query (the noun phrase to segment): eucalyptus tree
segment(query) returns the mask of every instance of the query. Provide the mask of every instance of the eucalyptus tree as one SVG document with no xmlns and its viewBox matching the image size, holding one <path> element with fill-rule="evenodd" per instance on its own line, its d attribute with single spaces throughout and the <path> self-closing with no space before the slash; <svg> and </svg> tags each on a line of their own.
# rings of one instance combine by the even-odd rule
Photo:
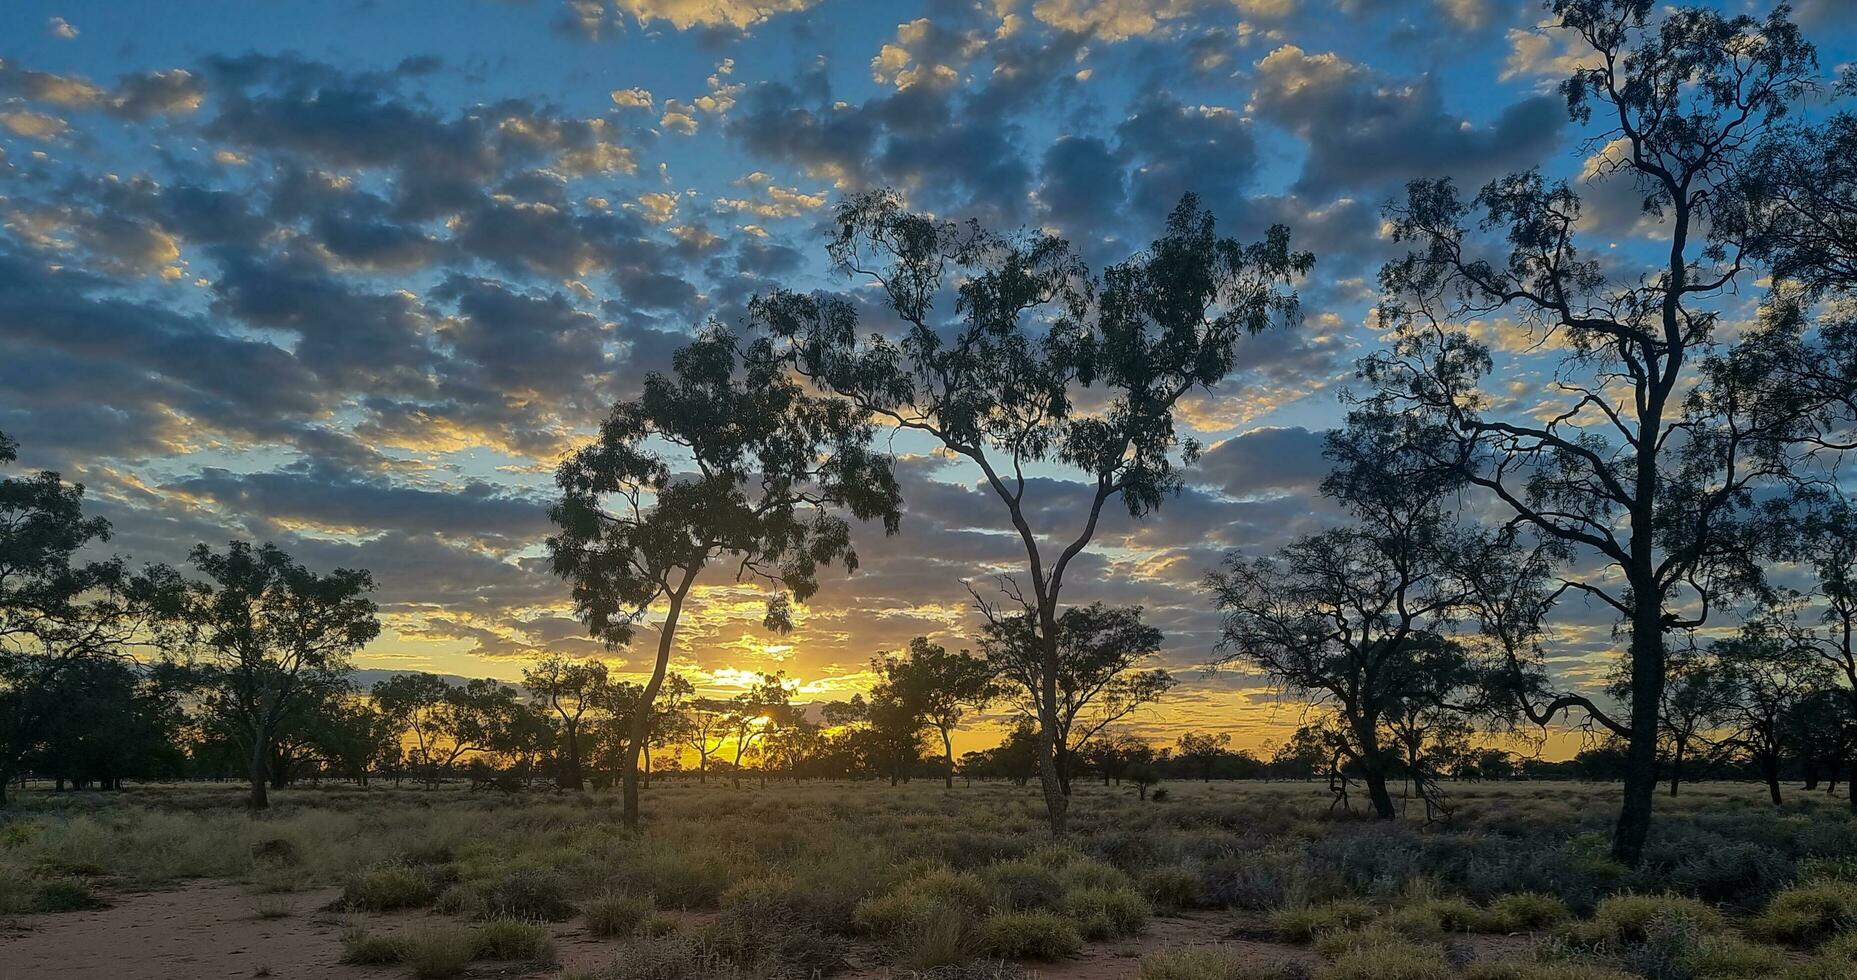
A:
<svg viewBox="0 0 1857 980">
<path fill-rule="evenodd" d="M 1024 583 L 1009 579 L 1009 591 L 1029 618 L 1039 659 L 1032 706 L 1043 745 L 1040 777 L 1050 828 L 1063 834 L 1068 803 L 1060 778 L 1059 626 L 1067 574 L 1095 537 L 1105 506 L 1118 499 L 1132 519 L 1150 514 L 1181 487 L 1180 461 L 1195 458 L 1199 447 L 1176 432 L 1173 418 L 1181 399 L 1222 382 L 1239 366 L 1239 339 L 1299 315 L 1290 282 L 1313 266 L 1310 254 L 1290 250 L 1288 229 L 1276 225 L 1255 245 L 1215 236 L 1212 217 L 1188 194 L 1168 218 L 1166 232 L 1146 251 L 1093 278 L 1068 243 L 1044 234 L 1007 236 L 910 212 L 894 192 L 855 195 L 839 206 L 829 255 L 844 268 L 879 285 L 902 324 L 901 337 L 861 336 L 857 308 L 846 298 L 781 291 L 755 298 L 750 317 L 762 329 L 785 342 L 800 373 L 898 430 L 918 434 L 975 467 L 1025 551 Z M 1083 500 L 1063 509 L 1071 524 L 1033 527 L 1039 509 L 1027 496 L 1034 471 L 1066 468 L 1082 478 Z M 952 310 L 938 314 L 943 291 L 952 290 Z"/>
<path fill-rule="evenodd" d="M 877 689 L 893 692 L 898 700 L 913 707 L 918 725 L 934 728 L 943 749 L 944 787 L 952 789 L 956 761 L 952 750 L 952 734 L 969 710 L 979 710 L 1001 695 L 992 668 L 986 660 L 965 650 L 951 651 L 922 637 L 913 638 L 903 656 L 879 657 L 873 664 L 882 678 Z"/>
<path fill-rule="evenodd" d="M 1224 623 L 1216 665 L 1242 664 L 1260 670 L 1279 688 L 1310 698 L 1330 715 L 1318 729 L 1339 762 L 1334 774 L 1344 798 L 1348 767 L 1361 773 L 1375 816 L 1388 820 L 1398 815 L 1387 783 L 1403 771 L 1433 812 L 1444 805 L 1437 783 L 1446 754 L 1465 738 L 1473 716 L 1485 713 L 1489 672 L 1460 629 L 1477 587 L 1468 571 L 1511 549 L 1512 543 L 1460 523 L 1454 506 L 1460 478 L 1412 454 L 1398 421 L 1381 414 L 1356 412 L 1347 428 L 1329 434 L 1324 453 L 1335 465 L 1321 489 L 1345 508 L 1354 522 L 1297 538 L 1271 556 L 1250 558 L 1236 551 L 1206 579 Z"/>
<path fill-rule="evenodd" d="M 577 660 L 558 656 L 549 656 L 523 671 L 523 686 L 535 700 L 558 719 L 560 754 L 557 782 L 562 789 L 578 790 L 583 788 L 581 751 L 583 716 L 600 705 L 610 683 L 606 664 L 596 659 Z"/>
<path fill-rule="evenodd" d="M 1054 681 L 1056 700 L 1052 717 L 1055 770 L 1061 795 L 1069 796 L 1077 752 L 1088 742 L 1144 706 L 1157 702 L 1177 682 L 1165 668 L 1143 668 L 1158 653 L 1163 637 L 1161 631 L 1142 622 L 1140 606 L 1113 607 L 1094 603 L 1067 609 L 1054 621 L 1054 636 L 1058 657 Z M 1030 611 L 1002 616 L 982 603 L 987 620 L 981 647 L 1006 696 L 1027 719 L 1040 719 L 1046 663 L 1039 639 L 1040 628 Z"/>
<path fill-rule="evenodd" d="M 0 805 L 25 756 L 36 747 L 59 712 L 57 693 L 66 673 L 100 659 L 125 659 L 150 636 L 149 628 L 157 617 L 168 613 L 177 593 L 173 571 L 157 565 L 134 573 L 120 557 L 81 561 L 79 552 L 109 540 L 108 521 L 83 514 L 83 486 L 65 482 L 56 472 L 44 471 L 0 480 Z M 15 462 L 17 445 L 0 432 L 0 465 Z"/>
<path fill-rule="evenodd" d="M 247 755 L 251 809 L 267 808 L 272 744 L 281 724 L 328 687 L 345 683 L 351 656 L 380 634 L 376 606 L 368 596 L 374 586 L 368 571 L 339 568 L 327 573 L 313 572 L 274 545 L 232 541 L 222 553 L 198 544 L 191 553 L 191 563 L 205 578 L 188 582 L 174 617 L 202 683 L 201 706 L 208 716 L 221 722 Z"/>
<path fill-rule="evenodd" d="M 855 570 L 857 559 L 843 511 L 860 520 L 881 520 L 888 534 L 899 526 L 900 494 L 890 460 L 868 448 L 874 426 L 845 400 L 810 394 L 764 338 L 744 348 L 728 330 L 712 325 L 674 354 L 671 373 L 648 374 L 638 397 L 618 404 L 601 427 L 599 438 L 563 462 L 556 477 L 562 495 L 550 514 L 559 530 L 546 542 L 556 572 L 571 582 L 574 607 L 593 635 L 610 646 L 628 645 L 638 622 L 660 607 L 656 659 L 633 716 L 622 772 L 625 822 L 638 823 L 638 768 L 687 599 L 702 572 L 727 559 L 734 581 L 756 580 L 770 589 L 765 625 L 780 630 L 790 628 L 788 600 L 804 601 L 817 591 L 819 567 L 835 561 Z"/>
<path fill-rule="evenodd" d="M 1761 774 L 1775 807 L 1783 803 L 1780 777 L 1782 760 L 1797 748 L 1791 741 L 1793 716 L 1829 683 L 1829 670 L 1809 646 L 1796 642 L 1793 632 L 1782 624 L 1759 620 L 1748 623 L 1739 634 L 1711 645 L 1730 692 L 1723 720 L 1729 731 L 1724 744 L 1740 750 Z"/>
<path fill-rule="evenodd" d="M 1857 726 L 1857 506 L 1840 497 L 1810 516 L 1794 556 L 1811 571 L 1814 580 L 1805 602 L 1819 614 L 1819 625 L 1798 631 L 1798 640 L 1814 652 L 1829 671 L 1833 680 L 1828 689 L 1842 705 L 1848 726 Z M 1851 793 L 1851 806 L 1857 809 L 1857 792 Z"/>
<path fill-rule="evenodd" d="M 1384 267 L 1382 321 L 1395 334 L 1392 349 L 1364 360 L 1361 374 L 1376 389 L 1364 405 L 1413 429 L 1406 443 L 1490 497 L 1513 517 L 1511 530 L 1543 538 L 1569 555 L 1560 595 L 1581 594 L 1612 610 L 1627 641 L 1631 699 L 1620 717 L 1582 696 L 1548 696 L 1523 708 L 1533 718 L 1581 706 L 1598 725 L 1629 742 L 1624 798 L 1614 837 L 1614 856 L 1635 866 L 1649 828 L 1670 636 L 1702 625 L 1725 601 L 1761 590 L 1761 547 L 1774 539 L 1758 493 L 1792 476 L 1800 446 L 1811 447 L 1853 376 L 1841 368 L 1817 386 L 1794 384 L 1787 366 L 1818 363 L 1823 342 L 1795 315 L 1769 315 L 1731 343 L 1716 330 L 1755 256 L 1736 233 L 1746 206 L 1740 178 L 1813 77 L 1816 56 L 1781 8 L 1768 18 L 1728 17 L 1707 9 L 1660 9 L 1649 0 L 1552 0 L 1552 24 L 1581 47 L 1581 65 L 1562 86 L 1573 119 L 1595 124 L 1589 163 L 1601 177 L 1632 182 L 1640 204 L 1639 237 L 1601 261 L 1580 247 L 1589 218 L 1575 189 L 1534 172 L 1499 177 L 1466 202 L 1448 180 L 1416 180 L 1388 214 L 1393 237 L 1415 249 Z M 1485 388 L 1497 364 L 1489 347 L 1471 334 L 1476 322 L 1503 348 L 1560 360 L 1549 381 L 1523 399 Z M 1500 237 L 1505 255 L 1483 258 L 1478 230 Z"/>
</svg>

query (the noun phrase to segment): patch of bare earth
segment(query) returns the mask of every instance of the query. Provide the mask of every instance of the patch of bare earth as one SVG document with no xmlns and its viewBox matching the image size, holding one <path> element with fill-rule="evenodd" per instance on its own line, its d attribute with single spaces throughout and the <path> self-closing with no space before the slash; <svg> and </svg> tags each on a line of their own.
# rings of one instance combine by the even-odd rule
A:
<svg viewBox="0 0 1857 980">
<path fill-rule="evenodd" d="M 267 903 L 287 904 L 290 915 L 278 918 L 259 918 L 255 897 L 242 886 L 223 882 L 196 883 L 175 890 L 112 895 L 107 909 L 19 917 L 0 930 L 0 979 L 54 977 L 70 980 L 170 980 L 231 977 L 320 978 L 380 977 L 381 970 L 341 965 L 341 917 L 322 910 L 339 892 L 325 889 L 264 897 Z"/>
</svg>

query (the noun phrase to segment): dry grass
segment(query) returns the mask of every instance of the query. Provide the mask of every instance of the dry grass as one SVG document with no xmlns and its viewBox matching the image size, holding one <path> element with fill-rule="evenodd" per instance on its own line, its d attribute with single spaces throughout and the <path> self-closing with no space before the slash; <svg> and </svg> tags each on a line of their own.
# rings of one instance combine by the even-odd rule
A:
<svg viewBox="0 0 1857 980">
<path fill-rule="evenodd" d="M 284 790 L 271 813 L 255 819 L 242 812 L 233 787 L 147 787 L 105 796 L 27 793 L 0 826 L 0 914 L 79 908 L 107 900 L 111 890 L 203 877 L 247 882 L 257 916 L 286 915 L 292 905 L 270 895 L 335 884 L 358 925 L 345 939 L 350 962 L 394 964 L 419 976 L 450 976 L 481 960 L 549 961 L 549 922 L 573 921 L 617 950 L 605 976 L 794 979 L 833 974 L 852 962 L 880 964 L 894 976 L 955 980 L 1016 975 L 998 960 L 1059 961 L 1100 942 L 1143 951 L 1127 968 L 1148 980 L 1246 980 L 1306 974 L 1336 980 L 1605 980 L 1622 976 L 1686 978 L 1857 976 L 1857 824 L 1842 803 L 1812 796 L 1774 812 L 1750 786 L 1702 785 L 1661 806 L 1645 867 L 1630 872 L 1605 857 L 1604 841 L 1616 787 L 1573 784 L 1487 784 L 1459 788 L 1458 823 L 1446 828 L 1333 816 L 1316 784 L 1182 784 L 1163 802 L 1138 802 L 1132 793 L 1079 784 L 1071 838 L 1051 843 L 1033 790 L 1004 784 L 963 787 L 812 784 L 759 787 L 660 782 L 648 795 L 645 832 L 626 832 L 608 793 L 487 796 L 454 789 Z M 1266 920 L 1284 945 L 1276 960 L 1209 944 Z M 1192 947 L 1167 948 L 1154 916 L 1199 915 L 1206 931 Z M 369 926 L 370 916 L 433 912 L 416 926 Z M 1483 934 L 1524 936 L 1487 947 Z"/>
</svg>

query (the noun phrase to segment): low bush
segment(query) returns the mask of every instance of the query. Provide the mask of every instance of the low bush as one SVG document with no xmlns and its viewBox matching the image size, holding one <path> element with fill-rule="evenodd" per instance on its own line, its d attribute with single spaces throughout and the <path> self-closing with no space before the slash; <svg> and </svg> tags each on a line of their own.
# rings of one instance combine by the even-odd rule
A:
<svg viewBox="0 0 1857 980">
<path fill-rule="evenodd" d="M 486 918 L 503 918 L 553 922 L 571 919 L 577 911 L 568 899 L 566 886 L 558 875 L 542 869 L 522 869 L 509 874 L 482 890 L 482 916 Z"/>
<path fill-rule="evenodd" d="M 1815 945 L 1832 936 L 1857 928 L 1857 883 L 1832 880 L 1796 886 L 1777 893 L 1753 923 L 1752 931 L 1757 935 L 1779 941 L 1804 945 Z"/>
<path fill-rule="evenodd" d="M 656 911 L 652 900 L 648 897 L 609 892 L 596 897 L 585 904 L 581 914 L 589 933 L 596 936 L 625 938 L 637 934 Z"/>
<path fill-rule="evenodd" d="M 494 919 L 476 926 L 472 931 L 472 959 L 550 963 L 555 959 L 555 945 L 546 928 L 537 922 L 509 919 Z"/>
<path fill-rule="evenodd" d="M 1170 913 L 1199 908 L 1206 906 L 1205 891 L 1200 876 L 1187 868 L 1179 866 L 1165 866 L 1150 869 L 1141 873 L 1137 879 L 1137 889 L 1158 911 Z"/>
<path fill-rule="evenodd" d="M 1299 969 L 1288 964 L 1259 958 L 1255 955 L 1217 946 L 1200 946 L 1157 951 L 1141 956 L 1137 971 L 1138 980 L 1300 980 L 1303 974 Z"/>
<path fill-rule="evenodd" d="M 1075 925 L 1068 919 L 1046 912 L 1024 911 L 1008 911 L 994 914 L 981 921 L 976 928 L 975 939 L 978 950 L 986 955 L 1006 959 L 1056 960 L 1073 955 L 1081 949 L 1082 939 Z"/>
<path fill-rule="evenodd" d="M 1065 883 L 1054 869 L 1032 858 L 1021 858 L 997 863 L 982 870 L 984 877 L 994 888 L 1002 905 L 1009 910 L 1046 909 L 1052 908 L 1065 890 Z"/>
<path fill-rule="evenodd" d="M 1401 944 L 1357 948 L 1347 951 L 1315 973 L 1316 980 L 1452 980 L 1455 972 L 1440 950 L 1416 945 Z"/>
<path fill-rule="evenodd" d="M 1294 943 L 1307 943 L 1322 933 L 1354 928 L 1372 921 L 1377 915 L 1376 907 L 1361 900 L 1341 899 L 1319 904 L 1278 910 L 1270 916 L 1270 927 L 1286 941 Z"/>
<path fill-rule="evenodd" d="M 1543 962 L 1524 960 L 1497 960 L 1476 962 L 1469 965 L 1462 974 L 1460 980 L 1639 980 L 1633 975 L 1600 965 L 1575 963 Z"/>
<path fill-rule="evenodd" d="M 1146 900 L 1129 888 L 1084 887 L 1066 893 L 1060 904 L 1061 913 L 1073 920 L 1084 937 L 1090 939 L 1104 939 L 1138 934 L 1144 929 L 1151 912 Z"/>
<path fill-rule="evenodd" d="M 41 882 L 35 890 L 32 905 L 34 911 L 55 913 L 100 908 L 106 905 L 96 895 L 89 885 L 81 881 L 59 878 Z"/>
<path fill-rule="evenodd" d="M 1510 932 L 1529 931 L 1558 925 L 1571 918 L 1571 912 L 1564 901 L 1555 896 L 1534 892 L 1520 892 L 1499 896 L 1490 902 L 1489 910 L 1499 931 Z"/>
<path fill-rule="evenodd" d="M 1647 930 L 1653 921 L 1660 920 L 1688 923 L 1701 933 L 1718 932 L 1726 926 L 1720 912 L 1699 900 L 1673 895 L 1621 894 L 1602 900 L 1596 908 L 1591 923 L 1582 923 L 1593 937 L 1627 943 L 1644 941 L 1647 937 Z"/>
<path fill-rule="evenodd" d="M 451 922 L 433 922 L 412 927 L 400 935 L 400 962 L 407 966 L 415 978 L 426 980 L 456 976 L 464 971 L 474 957 L 476 940 L 472 930 Z"/>
<path fill-rule="evenodd" d="M 425 869 L 399 865 L 385 865 L 364 870 L 350 876 L 344 885 L 340 904 L 346 908 L 372 912 L 386 912 L 423 907 L 433 902 L 438 894 L 437 882 Z"/>
</svg>

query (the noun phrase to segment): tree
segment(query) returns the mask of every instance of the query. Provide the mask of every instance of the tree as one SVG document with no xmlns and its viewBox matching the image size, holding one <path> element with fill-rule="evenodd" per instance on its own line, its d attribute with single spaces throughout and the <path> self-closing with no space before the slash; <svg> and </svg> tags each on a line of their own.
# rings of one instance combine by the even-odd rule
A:
<svg viewBox="0 0 1857 980">
<path fill-rule="evenodd" d="M 1377 818 L 1397 816 L 1387 781 L 1403 769 L 1432 810 L 1442 804 L 1436 781 L 1453 741 L 1461 739 L 1470 714 L 1482 711 L 1480 695 L 1487 679 L 1469 650 L 1454 634 L 1474 588 L 1464 570 L 1486 564 L 1487 553 L 1507 550 L 1510 544 L 1459 526 L 1448 506 L 1454 475 L 1415 462 L 1383 415 L 1355 413 L 1348 429 L 1329 434 L 1324 454 L 1336 464 L 1321 488 L 1354 515 L 1355 523 L 1298 538 L 1269 558 L 1250 560 L 1235 552 L 1206 580 L 1225 618 L 1218 664 L 1243 663 L 1263 671 L 1271 682 L 1332 712 L 1335 723 L 1322 729 L 1336 755 L 1362 773 Z"/>
<path fill-rule="evenodd" d="M 26 755 L 37 747 L 60 710 L 56 691 L 67 673 L 102 659 L 125 658 L 148 637 L 148 628 L 155 618 L 171 612 L 177 588 L 172 570 L 157 565 L 132 574 L 120 557 L 80 562 L 79 551 L 109 539 L 108 521 L 83 515 L 83 485 L 65 483 L 56 472 L 42 471 L 28 476 L 0 478 L 0 806 Z M 15 461 L 17 445 L 0 432 L 0 465 Z"/>
<path fill-rule="evenodd" d="M 523 684 L 529 693 L 559 718 L 562 761 L 557 777 L 559 787 L 578 791 L 583 788 L 580 750 L 581 720 L 588 711 L 598 706 L 609 684 L 607 666 L 599 660 L 574 660 L 551 655 L 523 672 Z"/>
<path fill-rule="evenodd" d="M 1768 787 L 1771 801 L 1776 807 L 1783 802 L 1780 781 L 1782 760 L 1792 748 L 1790 721 L 1814 693 L 1826 687 L 1830 673 L 1809 646 L 1795 642 L 1785 629 L 1769 621 L 1749 622 L 1736 637 L 1715 642 L 1712 647 L 1730 693 L 1724 720 L 1732 731 L 1724 743 L 1743 752 L 1755 765 Z"/>
<path fill-rule="evenodd" d="M 873 426 L 845 402 L 810 395 L 763 338 L 741 351 L 733 334 L 713 325 L 674 355 L 672 374 L 648 374 L 639 398 L 616 405 L 595 442 L 571 456 L 556 473 L 562 496 L 550 514 L 559 531 L 546 542 L 555 572 L 572 583 L 573 605 L 593 635 L 612 647 L 629 643 L 636 623 L 660 602 L 664 608 L 653 669 L 633 716 L 623 774 L 624 822 L 638 823 L 638 766 L 686 600 L 697 579 L 714 560 L 733 555 L 737 580 L 756 580 L 772 588 L 765 624 L 772 629 L 790 629 L 787 600 L 806 601 L 817 590 L 818 567 L 837 561 L 852 571 L 858 562 L 841 509 L 861 520 L 881 519 L 887 534 L 897 531 L 901 498 L 890 461 L 868 449 Z"/>
<path fill-rule="evenodd" d="M 753 755 L 756 742 L 777 727 L 790 705 L 790 697 L 783 674 L 762 674 L 755 683 L 728 701 L 729 707 L 723 722 L 728 737 L 735 745 L 731 775 L 732 784 L 738 786 L 745 761 Z"/>
<path fill-rule="evenodd" d="M 1710 735 L 1722 725 L 1733 707 L 1736 694 L 1733 681 L 1717 657 L 1709 651 L 1692 648 L 1674 652 L 1666 668 L 1667 676 L 1661 711 L 1662 723 L 1669 746 L 1669 792 L 1672 797 L 1678 794 L 1686 764 L 1698 748 L 1709 744 Z M 1628 703 L 1631 697 L 1628 677 L 1621 676 L 1610 688 L 1615 700 Z"/>
<path fill-rule="evenodd" d="M 1162 637 L 1159 630 L 1142 623 L 1140 606 L 1110 607 L 1097 603 L 1066 609 L 1054 622 L 1057 655 L 1055 710 L 1049 719 L 1055 734 L 1055 767 L 1061 793 L 1068 796 L 1074 755 L 1078 747 L 1143 706 L 1156 701 L 1176 683 L 1166 669 L 1136 669 L 1158 652 Z M 1002 617 L 986 609 L 988 620 L 982 647 L 992 671 L 1006 684 L 1020 711 L 1029 719 L 1039 719 L 1044 711 L 1045 652 L 1036 619 L 1028 612 Z"/>
<path fill-rule="evenodd" d="M 707 782 L 708 760 L 726 744 L 729 730 L 728 722 L 730 711 L 728 701 L 703 698 L 691 700 L 685 712 L 684 743 L 699 754 L 699 782 Z"/>
<path fill-rule="evenodd" d="M 1230 743 L 1232 737 L 1227 733 L 1212 734 L 1199 732 L 1188 732 L 1178 739 L 1179 758 L 1189 762 L 1199 769 L 1203 782 L 1210 782 L 1214 767 Z"/>
<path fill-rule="evenodd" d="M 966 651 L 951 652 L 922 636 L 911 640 L 905 657 L 879 657 L 873 664 L 883 678 L 879 686 L 891 690 L 900 701 L 913 706 L 921 724 L 933 727 L 940 737 L 945 767 L 944 786 L 952 789 L 955 764 L 951 736 L 969 709 L 978 710 L 999 695 L 992 670 L 987 661 Z"/>
<path fill-rule="evenodd" d="M 122 658 L 82 658 L 58 673 L 49 696 L 58 707 L 43 728 L 38 744 L 24 759 L 29 771 L 56 779 L 58 787 L 120 789 L 124 778 L 157 778 L 173 776 L 181 770 L 183 756 L 178 740 L 184 717 L 181 705 L 182 685 L 176 672 L 161 665 L 148 671 Z"/>
<path fill-rule="evenodd" d="M 311 571 L 274 546 L 234 541 L 221 553 L 200 545 L 192 550 L 191 562 L 206 579 L 189 581 L 177 618 L 205 684 L 203 710 L 224 723 L 248 755 L 251 809 L 267 808 L 272 742 L 281 722 L 326 683 L 339 682 L 350 666 L 349 656 L 379 635 L 376 605 L 366 596 L 374 587 L 366 570 L 337 569 L 324 575 Z"/>
<path fill-rule="evenodd" d="M 1847 500 L 1839 497 L 1807 518 L 1795 557 L 1813 573 L 1813 586 L 1800 601 L 1820 608 L 1819 628 L 1796 631 L 1798 641 L 1808 646 L 1833 675 L 1836 683 L 1829 689 L 1832 697 L 1842 701 L 1847 726 L 1857 726 L 1857 509 Z M 1857 792 L 1851 792 L 1851 806 L 1857 809 Z"/>
<path fill-rule="evenodd" d="M 1627 637 L 1632 700 L 1621 719 L 1576 693 L 1525 706 L 1537 722 L 1576 706 L 1630 744 L 1630 763 L 1613 845 L 1615 857 L 1636 866 L 1650 823 L 1669 635 L 1701 625 L 1713 608 L 1758 586 L 1762 510 L 1754 491 L 1787 478 L 1791 446 L 1821 428 L 1825 397 L 1779 377 L 1783 365 L 1810 363 L 1796 318 L 1777 317 L 1729 349 L 1715 339 L 1720 297 L 1744 277 L 1750 255 L 1735 235 L 1736 185 L 1761 139 L 1787 111 L 1810 78 L 1816 57 L 1781 10 L 1764 20 L 1695 9 L 1657 10 L 1649 0 L 1552 0 L 1553 21 L 1592 53 L 1562 86 L 1576 122 L 1601 121 L 1591 144 L 1601 176 L 1630 179 L 1641 194 L 1642 223 L 1658 230 L 1611 261 L 1590 258 L 1577 247 L 1582 202 L 1574 189 L 1531 172 L 1496 179 L 1467 204 L 1448 181 L 1417 180 L 1389 215 L 1393 236 L 1416 249 L 1383 269 L 1383 323 L 1396 331 L 1393 349 L 1365 360 L 1362 373 L 1376 388 L 1367 405 L 1413 428 L 1408 445 L 1496 499 L 1522 528 L 1583 557 L 1564 587 L 1609 606 Z M 1547 391 L 1527 399 L 1492 398 L 1482 387 L 1494 359 L 1462 324 L 1480 317 L 1516 345 L 1561 351 L 1561 365 Z M 1507 242 L 1506 258 L 1479 258 L 1468 225 L 1474 212 Z"/>
<path fill-rule="evenodd" d="M 1147 251 L 1093 279 L 1067 243 L 1047 235 L 1003 236 L 909 212 L 896 193 L 872 191 L 841 202 L 829 253 L 840 266 L 881 286 L 903 324 L 902 338 L 859 337 L 857 308 L 847 299 L 780 291 L 755 298 L 749 311 L 754 324 L 785 343 L 799 372 L 899 430 L 921 433 L 978 469 L 1025 550 L 1025 583 L 1008 578 L 1003 586 L 1022 609 L 1038 659 L 1031 704 L 1043 745 L 1040 777 L 1050 830 L 1065 832 L 1067 804 L 1060 769 L 1060 628 L 1065 580 L 1072 564 L 1092 543 L 1105 505 L 1118 498 L 1131 518 L 1146 516 L 1183 485 L 1176 459 L 1191 462 L 1199 448 L 1174 430 L 1174 412 L 1182 397 L 1220 383 L 1236 368 L 1239 338 L 1297 318 L 1297 299 L 1285 285 L 1312 267 L 1312 256 L 1290 250 L 1288 231 L 1279 225 L 1253 246 L 1214 236 L 1212 219 L 1189 194 L 1170 215 L 1165 234 Z M 1034 528 L 1027 469 L 1067 467 L 1083 477 L 1083 500 L 1059 510 L 1076 516 L 1070 529 Z M 933 304 L 945 287 L 956 294 L 951 318 L 935 314 Z"/>
<path fill-rule="evenodd" d="M 468 755 L 494 752 L 511 747 L 520 704 L 517 691 L 492 679 L 475 679 L 458 686 L 439 676 L 423 672 L 394 675 L 373 685 L 373 701 L 396 725 L 396 730 L 410 734 L 414 742 L 408 759 L 432 786 L 452 770 L 458 760 Z"/>
</svg>

